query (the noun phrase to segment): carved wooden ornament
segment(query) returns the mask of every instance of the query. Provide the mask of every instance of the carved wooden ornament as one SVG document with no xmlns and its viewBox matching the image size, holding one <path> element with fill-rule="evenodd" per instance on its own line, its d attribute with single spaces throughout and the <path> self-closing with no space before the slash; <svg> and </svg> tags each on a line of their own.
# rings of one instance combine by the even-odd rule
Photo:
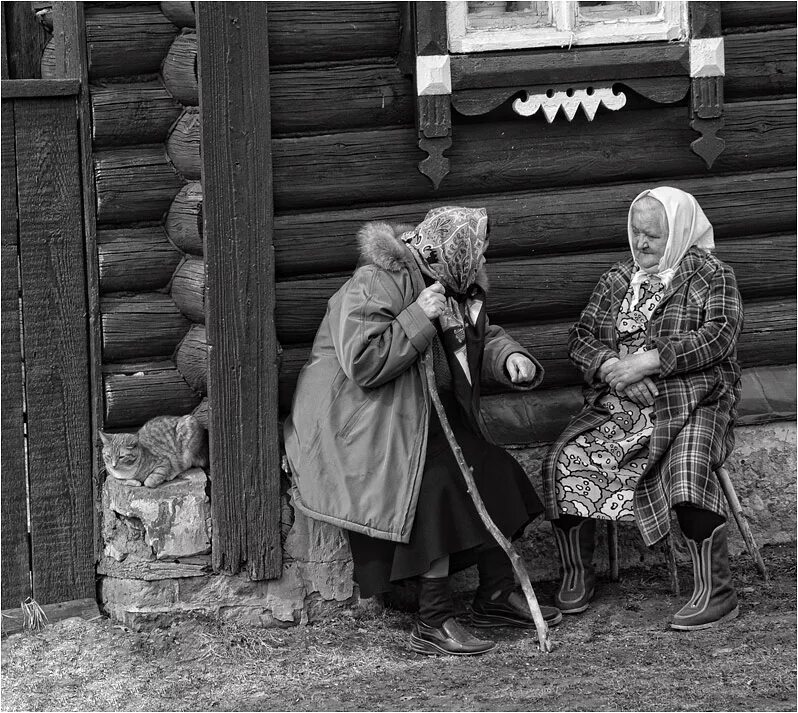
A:
<svg viewBox="0 0 798 713">
<path fill-rule="evenodd" d="M 548 123 L 552 123 L 558 111 L 561 107 L 568 121 L 572 121 L 577 111 L 581 107 L 588 119 L 592 121 L 600 105 L 614 111 L 621 109 L 626 103 L 626 95 L 622 92 L 616 92 L 610 87 L 593 87 L 575 88 L 571 87 L 555 89 L 553 88 L 542 94 L 532 94 L 527 92 L 526 99 L 516 99 L 513 103 L 513 110 L 521 116 L 530 116 L 542 109 Z"/>
</svg>

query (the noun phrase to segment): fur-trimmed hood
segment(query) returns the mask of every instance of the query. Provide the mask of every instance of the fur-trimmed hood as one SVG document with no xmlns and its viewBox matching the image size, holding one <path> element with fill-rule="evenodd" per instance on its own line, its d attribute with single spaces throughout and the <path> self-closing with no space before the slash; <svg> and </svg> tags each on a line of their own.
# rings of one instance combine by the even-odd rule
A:
<svg viewBox="0 0 798 713">
<path fill-rule="evenodd" d="M 373 221 L 364 224 L 357 233 L 357 238 L 360 249 L 360 264 L 373 264 L 387 271 L 396 272 L 413 267 L 415 262 L 409 248 L 399 237 L 405 233 L 413 230 L 415 226 L 410 224 L 390 223 L 383 221 Z M 476 283 L 487 293 L 489 284 L 487 274 L 484 267 L 477 272 Z"/>
</svg>

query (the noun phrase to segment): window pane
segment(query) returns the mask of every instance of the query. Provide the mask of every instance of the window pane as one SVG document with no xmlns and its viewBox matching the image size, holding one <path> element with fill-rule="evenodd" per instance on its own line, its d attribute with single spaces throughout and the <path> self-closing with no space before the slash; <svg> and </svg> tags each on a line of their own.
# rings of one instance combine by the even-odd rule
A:
<svg viewBox="0 0 798 713">
<path fill-rule="evenodd" d="M 587 2 L 579 1 L 578 6 L 578 23 L 585 24 L 604 22 L 616 22 L 634 18 L 655 16 L 660 10 L 661 2 L 653 1 L 617 1 Z"/>
<path fill-rule="evenodd" d="M 507 1 L 495 2 L 487 0 L 469 0 L 467 4 L 468 14 L 467 24 L 470 28 L 483 29 L 549 27 L 552 23 L 551 18 L 550 3 L 537 1 Z"/>
</svg>

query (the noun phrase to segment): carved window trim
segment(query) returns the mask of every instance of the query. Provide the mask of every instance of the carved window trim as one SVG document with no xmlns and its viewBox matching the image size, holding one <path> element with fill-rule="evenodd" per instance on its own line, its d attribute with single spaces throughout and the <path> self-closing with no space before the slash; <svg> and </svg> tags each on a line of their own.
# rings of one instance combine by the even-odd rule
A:
<svg viewBox="0 0 798 713">
<path fill-rule="evenodd" d="M 549 0 L 552 27 L 537 27 L 471 28 L 468 24 L 467 0 L 446 0 L 448 46 L 450 53 L 468 53 L 548 47 L 567 47 L 602 44 L 659 41 L 680 41 L 687 38 L 688 28 L 687 0 L 663 0 L 655 20 L 650 16 L 632 17 L 612 22 L 599 22 L 586 26 L 579 26 L 577 20 L 576 0 Z"/>
<path fill-rule="evenodd" d="M 701 135 L 690 144 L 709 169 L 724 147 L 724 142 L 715 135 L 723 125 L 723 100 L 724 50 L 720 22 L 720 3 L 692 0 L 689 4 L 689 38 L 679 42 L 648 42 L 584 46 L 569 48 L 549 48 L 471 53 L 450 53 L 445 2 L 411 2 L 407 5 L 416 83 L 418 144 L 429 156 L 419 163 L 419 169 L 437 188 L 449 171 L 449 161 L 444 154 L 453 142 L 451 116 L 452 107 L 463 115 L 481 115 L 526 92 L 526 98 L 551 94 L 562 98 L 562 112 L 570 121 L 576 111 L 563 97 L 582 91 L 601 90 L 603 97 L 625 88 L 658 103 L 675 103 L 690 93 L 689 116 L 690 126 Z M 593 106 L 582 105 L 590 118 Z M 613 102 L 619 109 L 623 102 Z"/>
</svg>

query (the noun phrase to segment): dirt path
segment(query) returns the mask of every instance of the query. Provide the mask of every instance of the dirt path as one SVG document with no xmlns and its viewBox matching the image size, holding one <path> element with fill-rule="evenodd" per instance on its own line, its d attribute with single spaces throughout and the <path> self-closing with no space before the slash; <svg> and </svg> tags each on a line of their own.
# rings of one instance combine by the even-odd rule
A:
<svg viewBox="0 0 798 713">
<path fill-rule="evenodd" d="M 568 618 L 553 631 L 555 651 L 545 656 L 536 649 L 534 634 L 497 629 L 498 652 L 472 659 L 420 657 L 409 652 L 406 641 L 412 616 L 397 612 L 356 611 L 312 626 L 267 630 L 208 622 L 184 622 L 161 632 L 133 633 L 106 620 L 87 622 L 76 618 L 51 625 L 39 634 L 18 634 L 2 641 L 2 710 L 266 711 L 271 710 L 528 710 L 718 710 L 735 711 L 796 710 L 796 569 L 794 545 L 763 550 L 774 581 L 765 587 L 747 557 L 734 563 L 742 616 L 721 629 L 681 634 L 667 629 L 668 615 L 682 604 L 668 594 L 666 569 L 626 572 L 617 585 L 602 581 L 594 605 L 582 615 Z M 543 601 L 548 601 L 553 582 L 536 586 Z M 690 572 L 681 567 L 683 589 L 691 590 Z"/>
</svg>

